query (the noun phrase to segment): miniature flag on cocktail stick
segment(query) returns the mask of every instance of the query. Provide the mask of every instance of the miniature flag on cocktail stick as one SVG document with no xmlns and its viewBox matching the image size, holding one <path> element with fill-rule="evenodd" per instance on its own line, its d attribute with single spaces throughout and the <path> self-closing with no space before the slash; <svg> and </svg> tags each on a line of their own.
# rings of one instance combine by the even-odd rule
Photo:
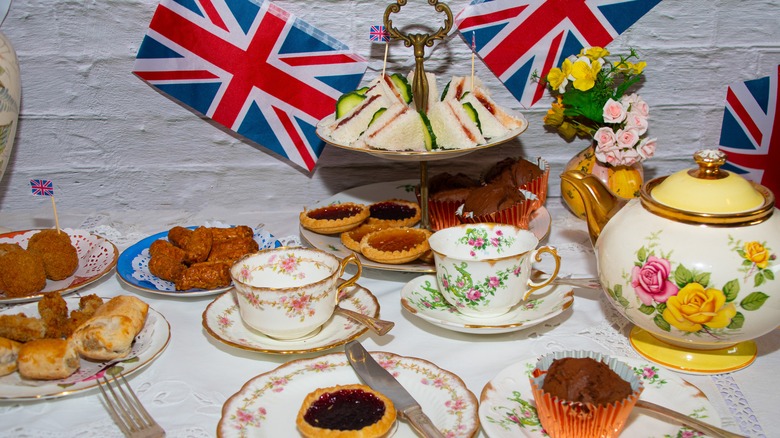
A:
<svg viewBox="0 0 780 438">
<path fill-rule="evenodd" d="M 385 70 L 389 44 L 389 34 L 384 26 L 372 25 L 370 29 L 370 41 L 375 42 L 385 42 L 385 49 L 383 62 L 382 77 L 386 76 L 385 75 Z"/>
<path fill-rule="evenodd" d="M 471 60 L 471 91 L 473 92 L 474 88 L 475 72 L 475 63 L 476 43 L 475 32 L 472 31 L 472 42 L 471 47 L 472 51 Z"/>
<path fill-rule="evenodd" d="M 54 196 L 54 189 L 53 184 L 51 180 L 35 179 L 31 179 L 30 183 L 32 194 L 35 196 L 43 196 L 50 197 L 52 205 L 56 228 L 58 233 L 60 232 L 60 229 Z"/>
</svg>

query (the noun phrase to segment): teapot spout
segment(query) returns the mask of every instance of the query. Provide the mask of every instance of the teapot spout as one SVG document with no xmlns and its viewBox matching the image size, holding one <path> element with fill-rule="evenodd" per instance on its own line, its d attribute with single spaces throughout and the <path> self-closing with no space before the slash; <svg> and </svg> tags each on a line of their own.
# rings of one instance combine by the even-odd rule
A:
<svg viewBox="0 0 780 438">
<path fill-rule="evenodd" d="M 586 174 L 578 170 L 570 170 L 561 174 L 560 178 L 573 186 L 582 199 L 585 209 L 586 221 L 588 228 L 591 241 L 594 246 L 602 230 L 607 223 L 628 201 L 612 193 L 603 182 L 593 175 Z"/>
</svg>

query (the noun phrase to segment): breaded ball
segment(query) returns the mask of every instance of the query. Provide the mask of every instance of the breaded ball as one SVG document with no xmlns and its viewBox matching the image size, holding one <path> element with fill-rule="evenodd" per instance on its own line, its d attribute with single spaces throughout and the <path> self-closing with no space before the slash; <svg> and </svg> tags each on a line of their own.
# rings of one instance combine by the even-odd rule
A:
<svg viewBox="0 0 780 438">
<path fill-rule="evenodd" d="M 46 284 L 46 275 L 42 258 L 31 251 L 22 251 L 11 251 L 0 257 L 0 282 L 7 297 L 15 298 L 32 295 L 42 290 Z"/>
<path fill-rule="evenodd" d="M 0 257 L 9 252 L 14 251 L 18 251 L 23 250 L 18 244 L 14 243 L 0 243 Z"/>
<path fill-rule="evenodd" d="M 46 275 L 46 277 L 52 280 L 62 280 L 67 278 L 73 274 L 77 269 L 79 264 L 78 254 L 76 248 L 72 245 L 69 235 L 63 231 L 51 230 L 43 230 L 33 235 L 28 242 L 28 250 L 36 253 L 42 258 Z"/>
</svg>

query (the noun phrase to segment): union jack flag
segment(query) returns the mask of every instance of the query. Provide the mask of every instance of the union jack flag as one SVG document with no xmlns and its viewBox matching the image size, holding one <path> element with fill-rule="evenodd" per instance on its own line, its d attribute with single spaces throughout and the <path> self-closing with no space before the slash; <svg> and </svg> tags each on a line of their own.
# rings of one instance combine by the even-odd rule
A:
<svg viewBox="0 0 780 438">
<path fill-rule="evenodd" d="M 139 48 L 133 70 L 136 75 L 171 98 L 244 137 L 312 171 L 325 145 L 316 135 L 317 122 L 335 110 L 335 102 L 341 94 L 355 89 L 360 82 L 367 66 L 366 60 L 350 51 L 347 46 L 266 0 L 162 0 L 154 13 L 148 31 Z"/>
<path fill-rule="evenodd" d="M 770 76 L 729 85 L 726 95 L 726 101 L 719 144 L 722 151 L 726 153 L 728 162 L 724 168 L 734 171 L 748 179 L 766 186 L 776 195 L 780 194 L 780 172 L 776 169 L 780 159 L 780 111 L 778 107 L 780 89 L 778 77 L 780 73 L 780 64 Z"/>
<path fill-rule="evenodd" d="M 52 180 L 32 179 L 30 183 L 32 194 L 36 196 L 54 196 L 54 190 Z"/>
<path fill-rule="evenodd" d="M 370 41 L 383 42 L 387 42 L 390 38 L 388 33 L 384 26 L 371 25 L 369 34 L 370 38 Z"/>
<path fill-rule="evenodd" d="M 596 46 L 605 47 L 662 0 L 474 0 L 458 14 L 453 24 L 465 41 L 467 32 L 476 33 L 476 52 L 490 70 L 498 77 L 517 100 L 525 107 L 529 107 L 541 99 L 545 90 L 544 83 L 532 81 L 532 75 L 536 72 L 541 78 L 545 77 L 551 68 L 560 65 L 563 59 L 580 51 L 583 47 Z"/>
</svg>

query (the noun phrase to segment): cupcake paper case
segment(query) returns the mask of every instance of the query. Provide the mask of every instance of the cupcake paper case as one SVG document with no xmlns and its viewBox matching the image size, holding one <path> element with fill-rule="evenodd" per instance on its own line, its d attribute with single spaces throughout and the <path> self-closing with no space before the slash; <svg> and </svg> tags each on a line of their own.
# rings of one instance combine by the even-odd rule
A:
<svg viewBox="0 0 780 438">
<path fill-rule="evenodd" d="M 539 419 L 547 434 L 554 438 L 618 437 L 644 388 L 643 384 L 630 366 L 618 360 L 599 353 L 586 351 L 564 351 L 545 355 L 539 359 L 530 379 L 531 387 L 536 404 Z M 542 390 L 546 374 L 555 359 L 574 358 L 588 358 L 604 363 L 622 379 L 630 384 L 632 392 L 628 397 L 615 403 L 596 405 L 591 403 L 571 402 L 553 396 Z"/>
</svg>

